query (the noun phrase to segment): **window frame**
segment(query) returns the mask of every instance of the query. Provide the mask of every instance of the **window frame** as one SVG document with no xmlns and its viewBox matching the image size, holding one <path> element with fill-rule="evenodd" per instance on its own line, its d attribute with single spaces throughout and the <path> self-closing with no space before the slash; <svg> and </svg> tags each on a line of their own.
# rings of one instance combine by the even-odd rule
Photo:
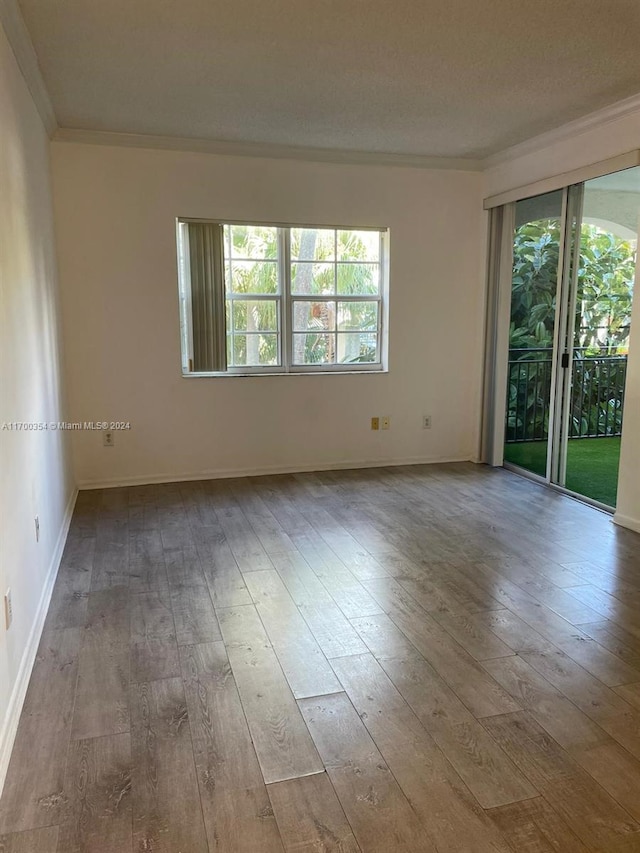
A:
<svg viewBox="0 0 640 853">
<path fill-rule="evenodd" d="M 381 226 L 355 226 L 270 222 L 250 220 L 197 218 L 176 217 L 178 261 L 178 283 L 181 329 L 180 337 L 182 376 L 187 378 L 236 376 L 338 374 L 383 373 L 388 371 L 389 249 L 389 228 Z M 252 226 L 278 229 L 278 253 L 277 257 L 278 291 L 272 294 L 264 294 L 228 295 L 225 287 L 225 299 L 245 301 L 275 301 L 278 318 L 278 356 L 281 363 L 274 365 L 250 365 L 228 366 L 225 371 L 191 371 L 193 349 L 190 285 L 182 279 L 183 266 L 181 262 L 184 252 L 183 225 L 188 223 L 205 223 L 220 226 Z M 371 231 L 379 234 L 379 259 L 377 263 L 379 270 L 379 285 L 377 294 L 359 294 L 345 295 L 337 293 L 337 279 L 335 294 L 292 294 L 291 289 L 291 233 L 292 229 L 309 229 L 343 231 Z M 377 304 L 377 361 L 371 362 L 293 364 L 293 306 L 294 302 L 344 302 L 368 302 Z M 223 239 L 223 256 L 221 265 L 224 270 L 226 244 Z M 331 334 L 338 340 L 337 317 L 336 328 Z M 183 351 L 184 342 L 190 347 L 189 354 Z M 182 326 L 186 324 L 187 334 L 183 335 Z M 333 262 L 337 269 L 340 262 L 336 258 Z M 228 335 L 225 322 L 225 342 Z"/>
</svg>

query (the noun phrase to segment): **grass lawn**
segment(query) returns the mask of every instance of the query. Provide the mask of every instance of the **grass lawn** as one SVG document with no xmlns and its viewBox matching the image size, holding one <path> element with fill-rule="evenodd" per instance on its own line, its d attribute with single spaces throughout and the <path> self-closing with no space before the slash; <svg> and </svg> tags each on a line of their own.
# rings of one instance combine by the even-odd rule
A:
<svg viewBox="0 0 640 853">
<path fill-rule="evenodd" d="M 620 449 L 620 437 L 610 438 L 570 439 L 568 443 L 566 487 L 575 492 L 614 507 L 616 503 Z M 533 472 L 544 476 L 546 471 L 547 442 L 525 442 L 505 445 L 505 460 Z"/>
</svg>

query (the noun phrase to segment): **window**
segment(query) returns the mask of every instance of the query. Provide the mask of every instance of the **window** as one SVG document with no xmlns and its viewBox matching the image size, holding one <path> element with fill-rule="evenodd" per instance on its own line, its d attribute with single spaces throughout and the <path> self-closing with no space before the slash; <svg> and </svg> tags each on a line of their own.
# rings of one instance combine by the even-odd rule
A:
<svg viewBox="0 0 640 853">
<path fill-rule="evenodd" d="M 268 225 L 178 220 L 178 260 L 183 374 L 192 374 L 382 370 L 386 230 L 352 229 L 317 227 L 287 227 Z"/>
</svg>

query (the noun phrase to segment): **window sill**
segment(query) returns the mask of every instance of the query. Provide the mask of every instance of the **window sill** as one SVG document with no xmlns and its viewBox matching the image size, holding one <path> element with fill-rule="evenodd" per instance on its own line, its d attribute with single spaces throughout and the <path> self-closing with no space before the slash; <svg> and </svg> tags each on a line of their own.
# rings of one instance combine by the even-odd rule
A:
<svg viewBox="0 0 640 853">
<path fill-rule="evenodd" d="M 256 378 L 291 377 L 330 376 L 366 376 L 386 374 L 389 372 L 388 368 L 377 368 L 368 370 L 340 370 L 326 371 L 316 370 L 289 372 L 280 372 L 272 371 L 239 373 L 237 372 L 181 373 L 182 378 L 191 379 L 217 379 L 222 378 L 226 379 L 235 378 L 241 379 Z"/>
</svg>

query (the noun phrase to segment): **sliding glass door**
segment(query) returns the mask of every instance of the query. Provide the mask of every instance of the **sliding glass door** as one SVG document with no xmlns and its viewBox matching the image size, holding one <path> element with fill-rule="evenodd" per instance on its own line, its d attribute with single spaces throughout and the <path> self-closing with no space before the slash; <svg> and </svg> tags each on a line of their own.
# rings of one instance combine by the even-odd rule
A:
<svg viewBox="0 0 640 853">
<path fill-rule="evenodd" d="M 561 255 L 565 200 L 562 190 L 516 202 L 511 285 L 507 403 L 504 456 L 506 461 L 546 478 L 548 473 L 549 443 L 554 361 L 553 360 L 557 297 L 561 271 Z"/>
<path fill-rule="evenodd" d="M 640 167 L 587 181 L 582 187 L 579 229 L 579 243 L 575 245 L 578 273 L 571 298 L 570 334 L 570 390 L 566 404 L 567 413 L 561 438 L 566 445 L 564 465 L 559 472 L 559 484 L 574 492 L 615 508 L 616 498 L 628 354 L 640 211 Z"/>
<path fill-rule="evenodd" d="M 515 203 L 513 239 L 505 427 L 504 463 L 605 506 L 615 507 L 631 314 L 640 214 L 640 166 Z"/>
</svg>

